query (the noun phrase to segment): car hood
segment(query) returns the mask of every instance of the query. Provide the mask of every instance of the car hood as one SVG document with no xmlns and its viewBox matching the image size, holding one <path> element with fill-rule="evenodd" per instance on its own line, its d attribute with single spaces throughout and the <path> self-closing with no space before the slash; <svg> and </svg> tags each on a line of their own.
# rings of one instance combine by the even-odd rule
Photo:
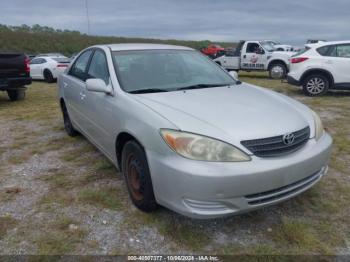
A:
<svg viewBox="0 0 350 262">
<path fill-rule="evenodd" d="M 137 100 L 157 113 L 168 120 L 180 130 L 205 135 L 229 142 L 237 145 L 243 140 L 256 139 L 282 135 L 289 132 L 293 132 L 309 126 L 313 131 L 313 118 L 310 110 L 305 106 L 294 100 L 274 92 L 244 83 L 230 87 L 221 87 L 181 91 L 158 93 L 135 95 L 131 95 Z"/>
</svg>

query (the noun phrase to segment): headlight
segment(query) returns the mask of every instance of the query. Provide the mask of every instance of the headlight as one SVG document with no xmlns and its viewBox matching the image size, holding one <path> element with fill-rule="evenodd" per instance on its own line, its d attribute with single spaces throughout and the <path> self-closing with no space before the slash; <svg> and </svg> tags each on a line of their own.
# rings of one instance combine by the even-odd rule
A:
<svg viewBox="0 0 350 262">
<path fill-rule="evenodd" d="M 251 160 L 249 156 L 240 150 L 233 146 L 224 142 L 203 136 L 190 133 L 166 129 L 161 129 L 161 134 L 163 138 L 169 146 L 169 147 L 182 156 L 190 159 L 197 160 L 217 162 L 234 162 L 247 161 Z"/>
<path fill-rule="evenodd" d="M 322 122 L 320 118 L 316 112 L 312 111 L 313 113 L 315 125 L 315 139 L 318 140 L 323 134 L 324 130 Z"/>
</svg>

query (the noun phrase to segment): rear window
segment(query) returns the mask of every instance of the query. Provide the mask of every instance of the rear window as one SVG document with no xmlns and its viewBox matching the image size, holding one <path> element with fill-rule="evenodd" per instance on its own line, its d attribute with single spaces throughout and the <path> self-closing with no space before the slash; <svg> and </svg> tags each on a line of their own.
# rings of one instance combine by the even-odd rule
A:
<svg viewBox="0 0 350 262">
<path fill-rule="evenodd" d="M 308 51 L 310 48 L 309 47 L 305 47 L 305 48 L 299 51 L 293 55 L 292 56 L 292 57 L 296 57 L 301 55 Z"/>
</svg>

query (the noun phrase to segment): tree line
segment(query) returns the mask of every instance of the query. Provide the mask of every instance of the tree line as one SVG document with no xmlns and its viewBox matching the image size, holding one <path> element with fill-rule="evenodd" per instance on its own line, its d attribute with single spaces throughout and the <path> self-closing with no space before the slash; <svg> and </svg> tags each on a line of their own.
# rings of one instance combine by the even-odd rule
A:
<svg viewBox="0 0 350 262">
<path fill-rule="evenodd" d="M 175 40 L 173 39 L 165 40 L 157 39 L 136 38 L 120 37 L 94 36 L 87 35 L 75 30 L 67 30 L 55 29 L 51 27 L 38 25 L 38 24 L 31 26 L 24 24 L 20 26 L 12 26 L 0 24 L 0 51 L 8 51 L 23 52 L 28 54 L 32 54 L 52 52 L 58 52 L 68 56 L 72 55 L 89 46 L 99 44 L 124 43 L 155 43 L 179 45 L 187 46 L 199 50 L 209 45 L 212 42 L 208 40 L 198 41 Z M 222 43 L 216 43 L 226 47 L 233 46 L 235 43 L 220 42 Z"/>
</svg>

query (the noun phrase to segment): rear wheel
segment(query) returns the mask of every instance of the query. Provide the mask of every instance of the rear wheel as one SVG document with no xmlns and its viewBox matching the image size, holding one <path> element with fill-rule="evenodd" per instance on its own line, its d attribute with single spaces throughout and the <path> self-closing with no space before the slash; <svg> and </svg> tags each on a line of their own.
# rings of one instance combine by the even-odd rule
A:
<svg viewBox="0 0 350 262">
<path fill-rule="evenodd" d="M 63 115 L 64 127 L 67 134 L 72 137 L 77 136 L 79 133 L 74 127 L 71 121 L 69 116 L 68 111 L 64 103 L 62 103 L 61 106 L 62 113 Z"/>
<path fill-rule="evenodd" d="M 7 90 L 7 93 L 11 101 L 16 101 L 23 100 L 25 97 L 25 91 L 24 89 L 20 89 L 18 90 Z"/>
<path fill-rule="evenodd" d="M 306 77 L 303 83 L 303 91 L 305 95 L 310 96 L 317 96 L 325 94 L 328 91 L 330 83 L 328 78 L 320 74 L 316 74 Z"/>
<path fill-rule="evenodd" d="M 281 79 L 285 78 L 287 72 L 287 68 L 285 64 L 281 63 L 275 63 L 271 65 L 269 69 L 269 74 L 270 78 L 275 79 Z"/>
<path fill-rule="evenodd" d="M 45 70 L 44 73 L 44 80 L 48 83 L 53 83 L 55 79 L 54 78 L 51 71 L 49 70 Z"/>
<path fill-rule="evenodd" d="M 154 196 L 152 182 L 147 161 L 144 151 L 140 145 L 135 141 L 130 141 L 125 144 L 123 149 L 122 156 L 122 171 L 124 175 L 127 185 L 128 190 L 132 201 L 136 207 L 143 211 L 148 212 L 154 211 L 158 206 Z"/>
</svg>

